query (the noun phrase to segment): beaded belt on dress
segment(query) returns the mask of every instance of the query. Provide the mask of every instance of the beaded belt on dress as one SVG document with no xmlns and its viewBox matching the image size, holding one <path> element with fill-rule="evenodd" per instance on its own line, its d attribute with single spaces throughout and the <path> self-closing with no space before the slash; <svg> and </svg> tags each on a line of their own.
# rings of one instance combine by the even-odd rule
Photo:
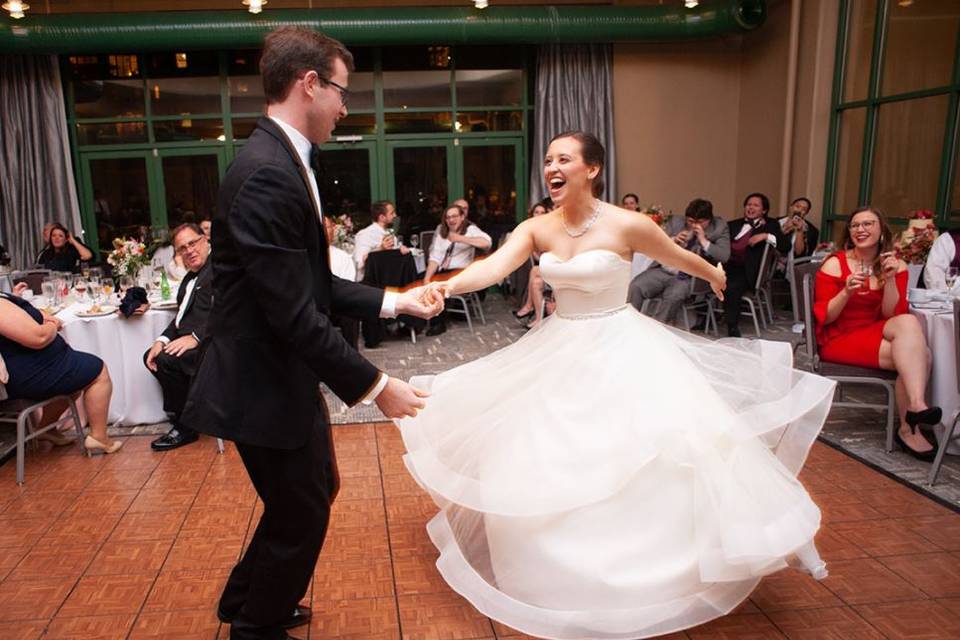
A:
<svg viewBox="0 0 960 640">
<path fill-rule="evenodd" d="M 571 320 L 585 320 L 614 315 L 624 310 L 631 305 L 628 304 L 623 304 L 623 305 L 610 309 L 598 312 L 571 314 L 562 313 L 558 311 L 555 315 L 561 318 Z"/>
</svg>

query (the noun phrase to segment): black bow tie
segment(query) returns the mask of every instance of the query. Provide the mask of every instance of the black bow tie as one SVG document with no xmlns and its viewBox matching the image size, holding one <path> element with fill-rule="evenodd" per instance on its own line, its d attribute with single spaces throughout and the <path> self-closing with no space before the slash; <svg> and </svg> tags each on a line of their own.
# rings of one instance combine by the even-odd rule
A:
<svg viewBox="0 0 960 640">
<path fill-rule="evenodd" d="M 320 146 L 313 144 L 311 147 L 309 159 L 310 168 L 315 172 L 318 178 L 322 170 L 322 166 L 320 158 Z"/>
</svg>

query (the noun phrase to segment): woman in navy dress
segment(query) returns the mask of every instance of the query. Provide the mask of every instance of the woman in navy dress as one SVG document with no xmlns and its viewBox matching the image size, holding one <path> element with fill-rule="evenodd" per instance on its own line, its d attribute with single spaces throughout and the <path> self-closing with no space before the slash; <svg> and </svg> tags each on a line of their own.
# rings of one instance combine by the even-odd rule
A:
<svg viewBox="0 0 960 640">
<path fill-rule="evenodd" d="M 18 399 L 41 400 L 57 395 L 77 395 L 84 391 L 84 405 L 91 431 L 83 443 L 88 452 L 114 453 L 122 447 L 122 442 L 111 440 L 107 434 L 107 413 L 113 386 L 107 368 L 101 359 L 91 354 L 73 350 L 58 333 L 62 323 L 56 317 L 43 313 L 16 295 L 0 294 L 0 351 L 9 373 L 9 379 L 5 386 L 9 397 Z M 66 409 L 65 403 L 53 403 L 45 408 L 40 426 L 45 426 L 56 420 Z"/>
</svg>

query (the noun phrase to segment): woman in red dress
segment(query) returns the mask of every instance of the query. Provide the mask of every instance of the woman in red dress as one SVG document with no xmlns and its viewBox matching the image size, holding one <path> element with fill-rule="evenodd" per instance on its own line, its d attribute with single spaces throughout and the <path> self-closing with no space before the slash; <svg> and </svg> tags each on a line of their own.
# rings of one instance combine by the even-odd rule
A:
<svg viewBox="0 0 960 640">
<path fill-rule="evenodd" d="M 918 424 L 934 425 L 940 422 L 943 413 L 939 407 L 929 407 L 924 400 L 931 358 L 919 320 L 908 313 L 907 295 L 907 265 L 892 253 L 892 233 L 882 213 L 875 208 L 863 207 L 850 214 L 843 238 L 843 249 L 826 259 L 817 274 L 814 311 L 817 324 L 817 339 L 821 358 L 829 362 L 897 371 L 896 397 L 900 418 L 900 426 L 896 439 L 905 452 L 921 460 L 933 460 L 936 450 L 917 430 Z"/>
</svg>

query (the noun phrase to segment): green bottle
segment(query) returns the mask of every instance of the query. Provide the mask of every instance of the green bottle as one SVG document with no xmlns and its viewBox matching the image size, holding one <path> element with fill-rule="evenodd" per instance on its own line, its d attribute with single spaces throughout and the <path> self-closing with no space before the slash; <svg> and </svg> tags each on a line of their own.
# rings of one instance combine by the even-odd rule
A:
<svg viewBox="0 0 960 640">
<path fill-rule="evenodd" d="M 171 291 L 169 283 L 165 270 L 161 272 L 161 284 L 160 282 L 161 299 L 165 301 L 169 300 L 171 296 Z"/>
</svg>

